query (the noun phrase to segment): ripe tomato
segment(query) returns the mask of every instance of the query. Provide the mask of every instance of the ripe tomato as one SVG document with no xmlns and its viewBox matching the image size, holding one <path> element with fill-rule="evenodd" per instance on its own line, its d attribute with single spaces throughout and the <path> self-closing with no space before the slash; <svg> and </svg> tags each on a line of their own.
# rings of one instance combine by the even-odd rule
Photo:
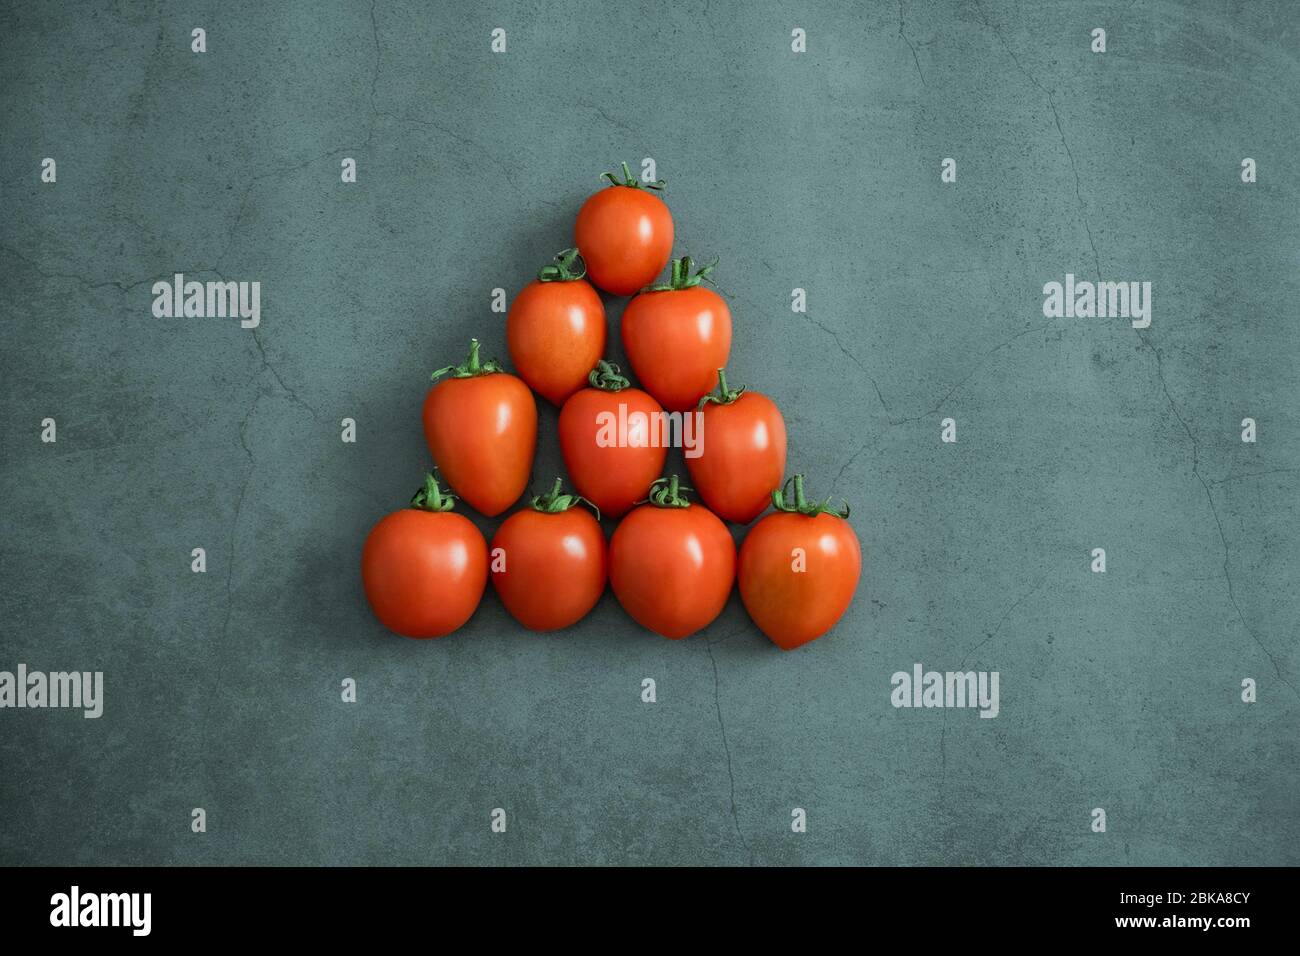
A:
<svg viewBox="0 0 1300 956">
<path fill-rule="evenodd" d="M 694 486 L 705 504 L 722 519 L 746 525 L 767 507 L 773 490 L 780 488 L 785 469 L 787 445 L 784 420 L 775 402 L 756 392 L 728 388 L 724 369 L 719 368 L 719 389 L 702 399 L 702 418 L 698 433 L 702 440 L 698 457 L 685 456 L 685 460 Z"/>
<path fill-rule="evenodd" d="M 387 515 L 374 526 L 363 545 L 361 568 L 364 591 L 374 614 L 385 627 L 408 638 L 431 638 L 445 635 L 461 627 L 476 610 L 487 582 L 487 547 L 481 532 L 465 517 L 450 511 L 453 497 L 441 493 L 435 476 L 428 475 L 425 486 L 412 498 L 412 507 Z"/>
<path fill-rule="evenodd" d="M 572 272 L 571 267 L 578 255 L 576 248 L 559 253 L 556 264 L 541 268 L 536 280 L 528 284 L 516 297 L 509 310 L 506 325 L 508 346 L 512 361 L 524 381 L 536 392 L 558 406 L 583 385 L 589 373 L 604 351 L 606 336 L 605 311 L 599 295 L 583 277 L 583 272 Z"/>
<path fill-rule="evenodd" d="M 570 397 L 561 410 L 558 426 L 562 454 L 571 479 L 581 495 L 588 499 L 608 517 L 618 517 L 627 512 L 662 471 L 667 451 L 658 426 L 662 409 L 653 398 L 641 390 L 629 387 L 629 381 L 620 375 L 618 366 L 601 360 L 589 378 L 591 385 Z"/>
<path fill-rule="evenodd" d="M 784 650 L 791 650 L 823 635 L 839 621 L 852 601 L 860 575 L 861 552 L 858 540 L 847 520 L 847 506 L 840 515 L 830 511 L 830 500 L 809 504 L 804 498 L 802 474 L 793 477 L 794 503 L 780 490 L 773 492 L 773 504 L 778 510 L 759 521 L 744 539 L 739 556 L 739 585 L 743 603 L 752 619 L 771 640 Z"/>
<path fill-rule="evenodd" d="M 663 201 L 646 189 L 662 190 L 663 183 L 643 184 L 630 174 L 627 163 L 622 163 L 623 180 L 612 173 L 603 174 L 610 182 L 610 188 L 604 189 L 588 198 L 579 211 L 575 226 L 575 243 L 586 263 L 589 277 L 600 288 L 615 295 L 630 295 L 651 283 L 660 274 L 671 254 L 674 233 L 672 216 Z"/>
<path fill-rule="evenodd" d="M 468 503 L 486 516 L 496 516 L 521 497 L 529 479 L 537 439 L 537 409 L 533 395 L 521 380 L 504 372 L 494 359 L 480 365 L 478 340 L 474 338 L 466 365 L 445 368 L 433 373 L 434 380 L 449 372 L 452 376 L 431 387 L 423 406 L 423 424 L 430 451 L 449 485 Z"/>
<path fill-rule="evenodd" d="M 585 499 L 561 493 L 561 481 L 557 478 L 551 493 L 533 498 L 530 508 L 514 513 L 500 526 L 491 543 L 492 556 L 491 575 L 494 586 L 510 614 L 531 631 L 547 631 L 568 627 L 583 618 L 599 600 L 606 583 L 606 540 L 596 517 L 575 505 Z"/>
<path fill-rule="evenodd" d="M 726 365 L 730 349 L 732 330 L 730 311 L 721 296 L 701 285 L 716 264 L 706 266 L 691 276 L 692 259 L 686 257 L 673 260 L 670 283 L 652 287 L 631 300 L 624 311 L 621 324 L 623 342 L 633 369 L 645 389 L 669 411 L 683 411 L 694 408 L 698 401 L 717 384 L 717 370 Z"/>
<path fill-rule="evenodd" d="M 736 549 L 726 525 L 702 505 L 694 505 L 679 495 L 678 478 L 674 476 L 653 482 L 649 502 L 633 510 L 617 527 L 610 542 L 610 583 L 619 602 L 633 619 L 651 630 L 671 639 L 680 639 L 697 632 L 713 621 L 725 606 L 735 579 Z"/>
</svg>

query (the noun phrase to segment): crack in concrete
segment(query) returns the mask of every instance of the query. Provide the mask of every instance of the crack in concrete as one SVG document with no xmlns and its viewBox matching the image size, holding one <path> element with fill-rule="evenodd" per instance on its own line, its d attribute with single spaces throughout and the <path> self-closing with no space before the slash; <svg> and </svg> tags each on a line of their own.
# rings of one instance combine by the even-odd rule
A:
<svg viewBox="0 0 1300 956">
<path fill-rule="evenodd" d="M 736 789 L 732 757 L 720 704 L 720 684 L 718 668 L 711 642 L 706 641 L 705 645 L 712 667 L 714 682 L 714 702 L 721 738 L 725 753 L 730 792 L 730 810 L 736 832 L 747 855 L 752 858 L 752 853 L 739 823 L 736 799 Z"/>
<path fill-rule="evenodd" d="M 148 285 L 161 280 L 156 276 L 129 282 L 115 280 L 93 281 L 80 274 L 55 272 L 48 271 L 38 262 L 25 255 L 12 246 L 5 245 L 0 248 L 20 261 L 45 279 L 69 281 L 91 290 L 115 288 L 122 294 L 128 293 L 141 286 Z M 179 270 L 187 274 L 209 274 L 216 275 L 224 280 L 224 276 L 214 268 L 204 267 Z"/>
<path fill-rule="evenodd" d="M 1003 614 L 992 630 L 986 633 L 985 637 L 967 651 L 954 670 L 960 671 L 971 657 L 996 637 L 1008 619 L 1026 600 L 1040 589 L 1051 573 L 1050 570 L 1040 576 L 1036 583 L 1019 597 Z M 941 800 L 945 792 L 946 778 L 946 731 L 948 715 L 948 708 L 944 707 L 939 745 L 941 760 L 941 775 L 940 788 Z"/>
<path fill-rule="evenodd" d="M 275 364 L 269 360 L 260 335 L 260 326 L 252 328 L 252 336 L 260 355 L 262 363 L 261 369 L 269 371 L 283 392 L 287 394 L 291 401 L 305 409 L 312 415 L 313 419 L 319 421 L 319 416 L 315 408 L 300 397 L 296 391 L 285 382 Z"/>
<path fill-rule="evenodd" d="M 377 0 L 372 0 L 369 11 L 369 15 L 375 51 L 375 63 L 371 83 L 370 98 L 373 111 L 377 96 L 377 86 L 381 73 L 382 51 L 377 23 Z"/>
<path fill-rule="evenodd" d="M 840 352 L 857 366 L 871 383 L 878 399 L 888 416 L 890 410 L 876 381 L 864 365 L 843 343 L 835 331 L 818 320 L 810 312 L 803 313 L 810 323 L 831 337 Z"/>
<path fill-rule="evenodd" d="M 1136 330 L 1141 344 L 1155 355 L 1157 375 L 1167 402 L 1192 444 L 1193 458 L 1192 473 L 1203 487 L 1224 551 L 1223 573 L 1229 600 L 1240 623 L 1271 663 L 1278 678 L 1299 698 L 1300 692 L 1283 674 L 1279 661 L 1248 624 L 1237 600 L 1230 570 L 1230 548 L 1208 481 L 1199 470 L 1199 450 L 1196 438 L 1171 395 L 1163 371 L 1163 360 L 1159 351 L 1140 330 Z M 1065 137 L 1052 94 L 1027 71 L 1016 55 L 984 13 L 982 5 L 976 0 L 976 6 L 982 19 L 1028 81 L 1046 96 L 1075 180 L 1076 198 L 1092 252 L 1098 280 L 1101 276 L 1099 256 L 1083 204 L 1080 181 L 1077 168 Z"/>
<path fill-rule="evenodd" d="M 1080 217 L 1084 226 L 1094 260 L 1095 269 L 1098 281 L 1102 281 L 1098 254 L 1083 200 L 1081 196 L 1080 180 L 1073 156 L 1063 131 L 1058 111 L 1055 106 L 1052 93 L 1045 91 L 1063 147 L 1065 150 L 1071 171 L 1074 177 L 1076 198 L 1080 212 Z"/>
<path fill-rule="evenodd" d="M 1028 328 L 1016 333 L 984 353 L 971 371 L 953 386 L 934 405 L 930 410 L 914 416 L 902 418 L 888 418 L 888 426 L 893 427 L 915 423 L 939 414 L 945 402 L 987 365 L 990 358 L 995 354 L 1028 334 L 1048 329 L 1056 321 L 1053 319 L 1041 325 Z M 854 356 L 845 349 L 832 331 L 809 316 L 809 320 L 832 336 L 845 354 L 857 364 L 872 382 L 878 398 L 884 403 L 879 387 Z M 871 445 L 870 440 L 857 448 L 852 455 L 841 467 L 831 487 L 833 492 L 847 470 L 862 454 Z M 886 404 L 885 408 L 887 415 L 889 410 Z"/>
<path fill-rule="evenodd" d="M 4 250 L 46 279 L 70 281 L 91 290 L 115 288 L 124 295 L 139 287 L 161 281 L 156 276 L 128 283 L 117 280 L 93 282 L 77 274 L 53 272 L 46 270 L 38 263 L 9 246 L 3 246 Z M 260 326 L 252 329 L 252 335 L 261 359 L 261 368 L 269 371 L 281 389 L 291 400 L 311 413 L 314 419 L 319 420 L 318 412 L 298 394 L 296 390 L 285 382 L 276 364 L 269 360 L 261 337 Z M 214 275 L 226 282 L 232 281 L 216 268 L 206 267 L 180 270 L 187 275 Z"/>
<path fill-rule="evenodd" d="M 986 366 L 991 356 L 1031 333 L 1048 329 L 1056 320 L 1052 319 L 1045 323 L 1022 330 L 985 352 L 975 366 L 927 411 L 914 416 L 899 418 L 888 417 L 888 426 L 893 427 L 914 423 L 939 414 L 944 403 Z M 872 384 L 876 394 L 888 416 L 890 410 L 876 381 L 857 358 L 845 347 L 833 330 L 806 313 L 810 322 L 831 336 L 842 353 L 857 365 Z M 841 467 L 831 487 L 833 492 L 847 470 L 870 445 L 869 441 L 858 447 L 850 457 Z"/>
<path fill-rule="evenodd" d="M 984 353 L 973 369 L 938 400 L 930 410 L 922 414 L 911 418 L 890 421 L 891 426 L 912 423 L 939 414 L 944 404 L 976 374 L 986 366 L 989 359 L 995 354 L 1026 335 L 1039 331 L 1044 331 L 1052 325 L 1055 320 L 1051 320 L 1043 325 L 1031 327 L 1020 331 Z"/>
<path fill-rule="evenodd" d="M 927 85 L 917 57 L 916 49 L 905 33 L 904 20 L 904 9 L 903 0 L 899 0 L 898 6 L 899 18 L 899 28 L 898 35 L 907 45 L 911 53 L 919 76 L 922 82 L 923 86 Z"/>
<path fill-rule="evenodd" d="M 1093 256 L 1099 282 L 1100 280 L 1099 258 L 1084 204 L 1081 196 L 1080 181 L 1075 162 L 1064 133 L 1052 92 L 1042 85 L 1024 66 L 998 30 L 987 17 L 980 2 L 976 0 L 976 6 L 981 18 L 1027 80 L 1046 97 L 1075 181 L 1075 191 L 1081 220 L 1085 230 Z"/>
<path fill-rule="evenodd" d="M 1228 598 L 1239 622 L 1243 628 L 1271 663 L 1278 679 L 1300 699 L 1300 691 L 1283 673 L 1278 657 L 1267 647 L 1248 623 L 1237 600 L 1230 568 L 1230 546 L 1208 481 L 1199 469 L 1199 445 L 1194 433 L 1182 414 L 1169 389 L 1163 370 L 1163 359 L 1161 353 L 1149 340 L 1142 330 L 1136 330 L 1140 343 L 1155 356 L 1157 377 L 1170 408 L 1192 445 L 1192 473 L 1203 488 L 1223 549 L 1222 576 L 1225 582 Z"/>
<path fill-rule="evenodd" d="M 711 0 L 704 0 L 703 10 L 699 18 L 708 28 L 710 36 L 717 46 L 720 40 L 717 27 L 711 16 Z M 733 57 L 721 54 L 717 60 L 722 66 L 723 72 L 729 77 L 734 76 Z M 719 54 L 725 53 L 720 48 Z"/>
<path fill-rule="evenodd" d="M 638 131 L 612 116 L 602 107 L 597 104 L 587 100 L 578 100 L 577 105 L 581 106 L 595 113 L 607 123 L 634 136 L 639 135 Z"/>
<path fill-rule="evenodd" d="M 344 145 L 334 147 L 294 165 L 271 167 L 254 174 L 245 185 L 235 219 L 229 231 L 226 246 L 217 258 L 218 266 L 225 259 L 243 222 L 254 186 L 262 180 L 300 170 L 346 151 L 348 147 Z M 377 23 L 377 0 L 371 0 L 369 16 L 375 51 L 375 60 L 370 85 L 370 119 L 363 147 L 369 147 L 373 141 L 377 116 L 381 115 L 377 105 L 377 88 L 381 73 L 382 50 Z"/>
<path fill-rule="evenodd" d="M 1219 485 L 1239 481 L 1265 477 L 1278 474 L 1292 474 L 1300 472 L 1300 468 L 1279 468 L 1258 472 L 1246 473 L 1235 475 L 1230 475 L 1220 479 L 1210 480 L 1207 484 L 1214 485 Z"/>
<path fill-rule="evenodd" d="M 835 493 L 839 482 L 847 470 L 867 449 L 872 444 L 872 440 L 863 443 L 841 467 L 832 483 L 830 489 L 830 493 Z"/>
<path fill-rule="evenodd" d="M 434 121 L 401 116 L 387 111 L 379 111 L 378 115 L 392 120 L 399 124 L 413 126 L 437 131 L 475 151 L 500 170 L 502 178 L 517 195 L 529 202 L 557 208 L 567 205 L 557 200 L 548 200 L 534 193 L 529 192 L 519 185 L 517 173 L 515 169 L 495 155 L 492 151 L 476 140 L 466 136 L 454 129 Z"/>
<path fill-rule="evenodd" d="M 377 22 L 377 0 L 371 0 L 369 15 L 375 51 L 375 59 L 370 88 L 370 117 L 366 139 L 363 145 L 367 148 L 372 144 L 376 125 L 376 121 L 380 114 L 377 102 L 377 88 L 382 70 L 382 50 Z"/>
<path fill-rule="evenodd" d="M 738 636 L 753 633 L 753 627 L 747 626 L 739 630 L 734 631 L 721 637 L 711 640 L 704 641 L 711 646 L 715 646 L 728 641 Z"/>
<path fill-rule="evenodd" d="M 1055 319 L 1042 325 L 1029 328 L 1017 333 L 985 353 L 973 369 L 957 383 L 928 411 L 918 415 L 905 418 L 889 419 L 888 423 L 889 427 L 915 423 L 939 414 L 944 403 L 986 365 L 991 356 L 1024 336 L 1036 331 L 1042 331 L 1050 327 Z M 831 486 L 831 492 L 836 491 L 839 482 L 847 471 L 871 445 L 872 441 L 868 441 L 859 446 L 839 470 Z"/>
<path fill-rule="evenodd" d="M 233 610 L 233 583 L 238 527 L 246 494 L 256 468 L 255 458 L 246 436 L 247 427 L 262 397 L 262 392 L 259 390 L 240 424 L 239 433 L 239 441 L 248 462 L 248 469 L 240 488 L 231 525 L 227 558 L 226 595 L 226 611 L 222 627 L 223 645 L 229 634 L 229 626 Z"/>
<path fill-rule="evenodd" d="M 244 187 L 234 221 L 229 228 L 226 243 L 216 259 L 216 265 L 220 266 L 230 252 L 247 212 L 249 201 L 256 184 L 264 180 L 301 170 L 346 151 L 347 146 L 339 146 L 313 155 L 302 161 L 292 165 L 271 167 L 255 173 L 250 177 Z"/>
<path fill-rule="evenodd" d="M 831 338 L 839 352 L 856 366 L 871 383 L 878 399 L 888 416 L 890 409 L 874 377 L 860 359 L 849 349 L 844 344 L 835 330 L 821 322 L 805 309 L 801 314 L 815 327 Z M 760 305 L 744 295 L 719 286 L 715 282 L 715 288 L 726 297 L 738 303 L 747 305 L 758 314 L 766 312 L 766 306 Z M 774 274 L 779 270 L 765 258 L 760 261 Z"/>
<path fill-rule="evenodd" d="M 481 156 L 500 169 L 506 182 L 521 198 L 553 207 L 561 206 L 559 202 L 541 198 L 524 190 L 518 183 L 516 171 L 479 142 L 435 121 L 402 116 L 379 107 L 377 91 L 382 72 L 382 48 L 377 20 L 377 0 L 370 0 L 369 16 L 374 50 L 374 65 L 370 86 L 370 122 L 364 146 L 369 147 L 373 140 L 377 120 L 381 118 L 388 119 L 400 125 L 435 130 L 471 149 L 477 151 Z"/>
</svg>

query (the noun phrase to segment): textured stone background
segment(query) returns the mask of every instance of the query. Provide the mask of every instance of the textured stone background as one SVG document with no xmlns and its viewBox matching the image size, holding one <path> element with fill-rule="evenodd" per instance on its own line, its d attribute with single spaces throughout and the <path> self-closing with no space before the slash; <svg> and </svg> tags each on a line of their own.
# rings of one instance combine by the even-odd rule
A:
<svg viewBox="0 0 1300 956">
<path fill-rule="evenodd" d="M 209 3 L 5 4 L 0 23 L 3 374 L 0 668 L 104 670 L 107 708 L 98 722 L 68 711 L 0 711 L 0 861 L 8 863 L 526 863 L 1239 864 L 1300 862 L 1297 476 L 1300 472 L 1296 155 L 1300 155 L 1300 6 L 1280 2 L 710 4 Z M 459 360 L 472 334 L 504 358 L 503 318 L 488 311 L 492 286 L 516 290 L 571 237 L 572 216 L 606 167 L 654 156 L 678 225 L 678 253 L 723 257 L 717 282 L 734 307 L 733 375 L 777 399 L 791 428 L 791 465 L 850 501 L 869 560 L 855 605 L 832 637 L 783 655 L 751 627 L 737 599 L 705 634 L 674 644 L 635 628 L 610 595 L 571 633 L 538 638 L 515 625 L 491 593 L 463 632 L 435 643 L 398 640 L 371 619 L 358 582 L 359 547 L 371 523 L 409 498 L 428 463 L 418 417 L 430 369 Z M 255 335 L 226 320 L 154 320 L 149 285 L 174 273 L 263 282 L 263 322 Z M 891 709 L 888 676 L 913 664 L 1000 670 L 1002 716 Z M 1154 323 L 1141 335 L 1124 320 L 1043 319 L 1041 285 L 1065 275 L 1154 282 Z M 538 482 L 559 467 L 554 410 L 542 413 Z M 339 702 L 340 679 L 357 678 L 360 704 Z M 42 157 L 58 159 L 58 185 L 38 182 Z M 358 159 L 359 183 L 339 183 L 341 157 Z M 1108 574 L 1089 573 L 1090 548 L 1107 548 Z M 1092 27 L 1107 29 L 1109 53 L 1088 52 Z M 339 442 L 342 417 L 358 419 L 358 444 Z M 958 444 L 939 443 L 943 416 L 958 420 Z M 1242 677 L 1259 681 L 1259 703 L 1239 702 Z M 190 549 L 207 548 L 208 574 L 190 573 Z M 489 811 L 508 810 L 508 834 L 490 834 Z M 944 156 L 958 159 L 958 184 L 939 183 Z M 43 417 L 58 419 L 57 445 L 38 441 Z M 1242 417 L 1259 420 L 1259 443 L 1240 442 Z M 207 28 L 209 53 L 190 53 L 192 27 Z M 1242 157 L 1259 161 L 1259 183 L 1241 184 Z M 793 806 L 808 809 L 808 833 L 789 832 Z M 809 53 L 790 53 L 793 26 L 808 30 Z M 658 680 L 658 705 L 638 701 L 645 676 Z M 1094 806 L 1108 810 L 1109 832 L 1088 832 Z M 793 287 L 808 289 L 808 315 L 789 310 Z M 509 31 L 506 55 L 488 52 L 495 26 Z M 195 806 L 208 810 L 209 833 L 189 832 Z"/>
</svg>

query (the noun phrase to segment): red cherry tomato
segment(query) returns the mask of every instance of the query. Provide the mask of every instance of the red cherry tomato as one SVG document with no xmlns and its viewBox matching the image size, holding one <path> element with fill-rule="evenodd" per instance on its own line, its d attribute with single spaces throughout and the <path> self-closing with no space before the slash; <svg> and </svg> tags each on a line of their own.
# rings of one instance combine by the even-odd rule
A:
<svg viewBox="0 0 1300 956">
<path fill-rule="evenodd" d="M 585 383 L 587 376 L 604 351 L 606 337 L 605 310 L 599 295 L 591 285 L 570 269 L 577 257 L 577 249 L 570 249 L 558 255 L 556 264 L 543 267 L 536 280 L 527 285 L 515 298 L 509 310 L 506 325 L 508 346 L 512 361 L 520 376 L 532 389 L 558 407 Z"/>
<path fill-rule="evenodd" d="M 516 501 L 523 492 L 529 479 L 537 438 L 537 405 L 531 392 L 521 380 L 502 371 L 495 359 L 480 365 L 478 340 L 472 340 L 470 356 L 465 365 L 435 371 L 434 379 L 450 372 L 451 376 L 431 387 L 423 407 L 423 424 L 430 451 L 449 485 L 460 497 L 484 515 L 496 516 Z"/>
<path fill-rule="evenodd" d="M 621 322 L 622 338 L 632 368 L 645 389 L 669 411 L 683 411 L 694 408 L 698 401 L 718 384 L 717 370 L 726 365 L 730 349 L 732 330 L 730 311 L 721 295 L 699 284 L 714 267 L 706 266 L 692 277 L 690 257 L 673 260 L 671 282 L 640 293 L 627 304 Z"/>
<path fill-rule="evenodd" d="M 699 430 L 699 454 L 694 458 L 688 449 L 685 459 L 693 486 L 707 506 L 724 520 L 748 525 L 770 502 L 771 492 L 781 486 L 786 461 L 787 439 L 784 420 L 775 403 L 761 393 L 728 388 L 724 369 L 719 369 L 719 389 L 705 398 Z"/>
<path fill-rule="evenodd" d="M 455 631 L 471 617 L 479 603 L 487 581 L 488 556 L 483 534 L 465 517 L 450 511 L 451 499 L 441 495 L 436 480 L 431 474 L 410 508 L 387 515 L 374 526 L 363 545 L 361 576 L 366 597 L 376 617 L 386 628 L 409 638 L 437 638 Z"/>
<path fill-rule="evenodd" d="M 855 533 L 845 518 L 827 510 L 830 501 L 812 504 L 804 501 L 801 475 L 793 478 L 795 501 L 790 505 L 782 492 L 775 493 L 783 509 L 764 517 L 750 530 L 741 547 L 739 558 L 739 587 L 743 603 L 754 622 L 778 646 L 787 651 L 821 637 L 838 622 L 852 602 L 861 571 L 861 549 Z"/>
<path fill-rule="evenodd" d="M 576 393 L 566 401 L 559 418 L 558 428 L 563 458 L 572 481 L 580 494 L 589 500 L 607 517 L 620 517 L 645 496 L 646 489 L 662 472 L 667 451 L 658 424 L 662 409 L 654 399 L 643 391 L 631 387 L 615 365 L 601 360 L 590 376 L 591 386 Z"/>
<path fill-rule="evenodd" d="M 630 295 L 653 282 L 663 269 L 671 254 L 673 239 L 673 221 L 667 205 L 647 189 L 661 189 L 663 183 L 643 184 L 633 177 L 624 162 L 622 181 L 613 173 L 605 173 L 611 186 L 594 194 L 580 207 L 575 226 L 575 242 L 586 263 L 589 277 L 599 288 L 616 295 Z"/>
<path fill-rule="evenodd" d="M 606 583 L 606 541 L 597 519 L 577 505 L 581 499 L 560 493 L 561 483 L 558 478 L 550 494 L 533 498 L 530 508 L 514 513 L 501 525 L 491 543 L 493 585 L 511 615 L 531 631 L 548 631 L 568 627 L 583 618 L 599 600 Z"/>
<path fill-rule="evenodd" d="M 630 512 L 617 527 L 610 542 L 610 583 L 619 602 L 634 620 L 651 630 L 671 639 L 681 639 L 711 624 L 725 606 L 735 579 L 736 547 L 724 523 L 700 504 L 691 504 L 679 496 L 676 476 L 654 482 L 648 503 Z"/>
</svg>

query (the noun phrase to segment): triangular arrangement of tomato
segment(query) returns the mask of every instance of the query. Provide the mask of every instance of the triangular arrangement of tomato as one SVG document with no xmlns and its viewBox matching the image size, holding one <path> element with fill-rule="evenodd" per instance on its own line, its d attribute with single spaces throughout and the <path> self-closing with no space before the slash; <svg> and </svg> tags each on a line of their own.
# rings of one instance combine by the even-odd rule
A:
<svg viewBox="0 0 1300 956">
<path fill-rule="evenodd" d="M 426 440 L 449 493 L 431 473 L 408 507 L 382 518 L 365 539 L 361 573 L 368 603 L 384 627 L 412 639 L 445 636 L 465 624 L 479 604 L 489 576 L 509 613 L 531 631 L 568 628 L 590 612 L 609 583 L 622 607 L 637 623 L 668 638 L 681 639 L 706 628 L 721 612 L 736 581 L 748 614 L 767 637 L 787 651 L 816 639 L 835 626 L 853 600 L 861 569 L 861 547 L 847 520 L 849 509 L 806 499 L 802 474 L 785 481 L 786 428 L 778 406 L 766 395 L 729 385 L 725 372 L 732 336 L 731 312 L 723 298 L 705 284 L 716 263 L 696 269 L 689 256 L 671 260 L 674 222 L 657 183 L 641 183 L 625 165 L 578 210 L 574 247 L 563 252 L 515 297 L 507 315 L 507 342 L 516 377 L 494 359 L 483 359 L 474 339 L 465 363 L 437 370 L 422 411 Z M 562 480 L 501 523 L 489 546 L 473 523 L 452 510 L 456 497 L 491 518 L 517 503 L 529 480 L 538 432 L 535 393 L 559 408 L 560 447 L 575 493 L 565 493 Z M 632 297 L 623 313 L 620 335 L 640 389 L 605 359 L 606 315 L 598 290 Z M 677 476 L 663 476 L 670 415 L 680 439 L 686 418 L 700 430 L 685 461 L 701 503 L 689 501 Z M 747 526 L 770 504 L 774 511 L 758 520 L 737 550 L 724 520 Z M 598 518 L 621 519 L 607 545 Z"/>
</svg>

